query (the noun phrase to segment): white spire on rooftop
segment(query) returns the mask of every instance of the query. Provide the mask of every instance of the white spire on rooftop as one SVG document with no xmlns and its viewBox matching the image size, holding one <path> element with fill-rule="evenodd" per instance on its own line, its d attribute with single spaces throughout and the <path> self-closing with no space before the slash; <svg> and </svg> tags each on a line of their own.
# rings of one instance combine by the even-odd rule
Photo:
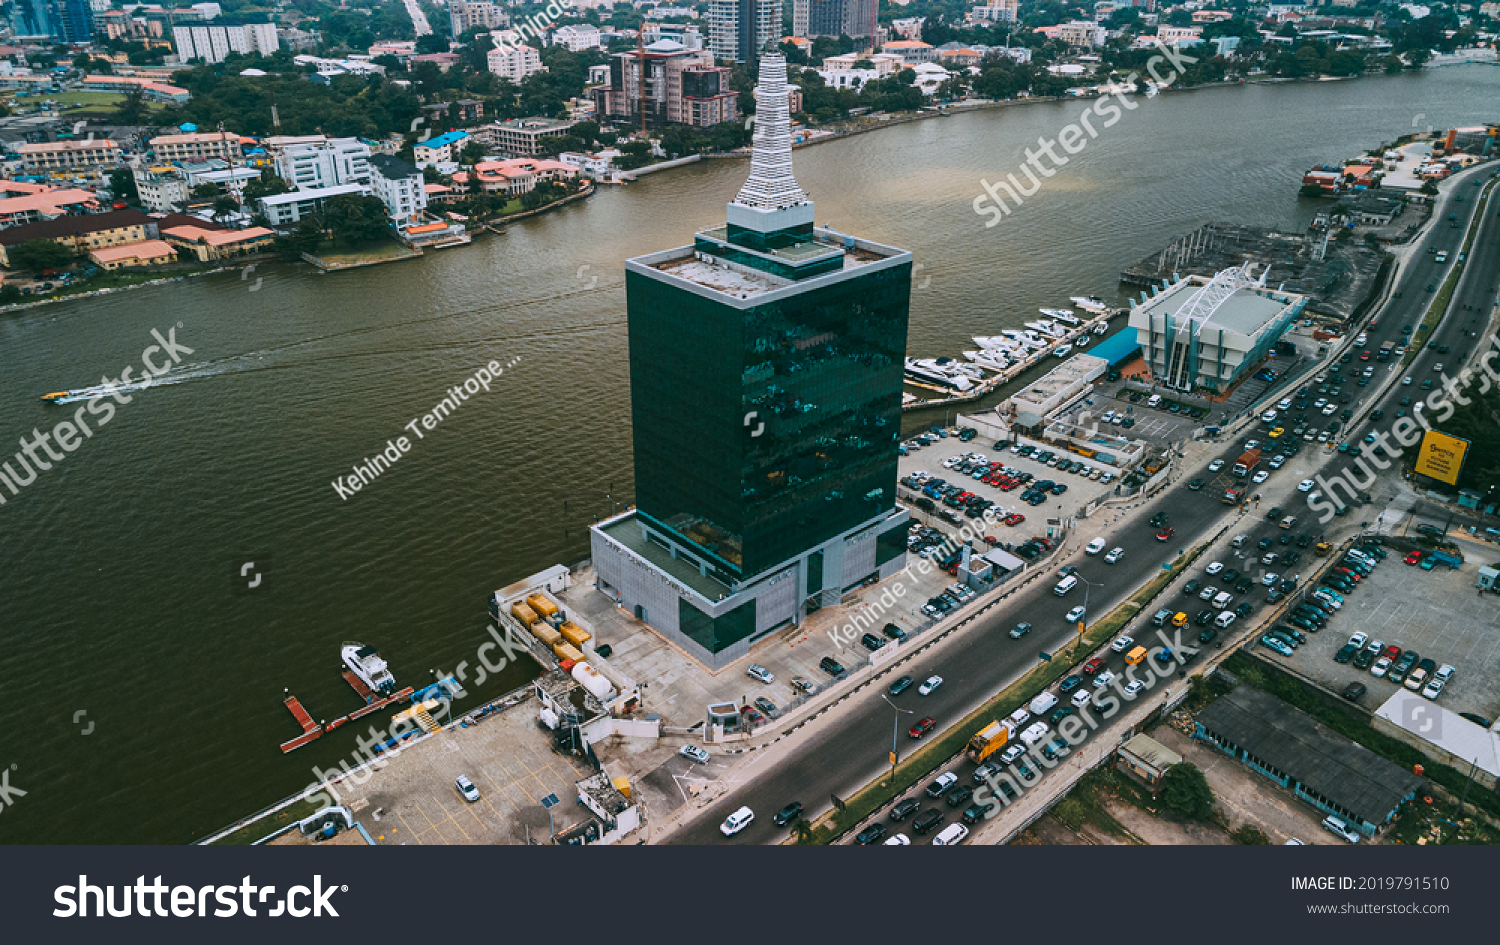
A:
<svg viewBox="0 0 1500 945">
<path fill-rule="evenodd" d="M 767 212 L 779 211 L 812 203 L 806 193 L 800 188 L 793 175 L 786 61 L 782 54 L 768 52 L 761 56 L 759 79 L 756 89 L 756 107 L 750 176 L 731 205 Z"/>
</svg>

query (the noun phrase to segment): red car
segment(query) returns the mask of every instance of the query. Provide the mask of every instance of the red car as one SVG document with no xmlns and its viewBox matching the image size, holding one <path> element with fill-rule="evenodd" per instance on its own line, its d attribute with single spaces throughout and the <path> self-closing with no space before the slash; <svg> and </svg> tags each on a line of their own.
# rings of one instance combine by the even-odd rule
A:
<svg viewBox="0 0 1500 945">
<path fill-rule="evenodd" d="M 1399 646 L 1392 644 L 1385 647 L 1381 655 L 1388 658 L 1394 662 L 1400 658 L 1402 651 Z"/>
<path fill-rule="evenodd" d="M 1357 572 L 1345 567 L 1339 567 L 1334 569 L 1336 573 L 1342 574 L 1347 578 L 1357 583 L 1364 578 Z"/>
<path fill-rule="evenodd" d="M 928 717 L 924 717 L 916 723 L 910 728 L 908 733 L 911 738 L 915 739 L 919 739 L 936 725 L 936 718 Z"/>
<path fill-rule="evenodd" d="M 1011 526 L 1015 526 L 1020 524 L 1025 521 L 1025 516 L 1019 513 L 1012 513 L 1003 520 L 1004 524 Z"/>
<path fill-rule="evenodd" d="M 998 546 L 1003 543 L 996 537 L 987 535 L 982 537 L 984 541 L 992 546 Z"/>
<path fill-rule="evenodd" d="M 1102 671 L 1106 665 L 1106 660 L 1101 657 L 1095 657 L 1085 663 L 1082 671 L 1085 675 L 1092 676 Z"/>
<path fill-rule="evenodd" d="M 764 717 L 754 708 L 750 706 L 742 706 L 740 712 L 750 724 L 759 724 L 764 721 Z"/>
<path fill-rule="evenodd" d="M 1172 538 L 1175 534 L 1175 529 L 1171 526 L 1166 526 L 1157 533 L 1155 537 L 1159 541 L 1165 542 Z"/>
<path fill-rule="evenodd" d="M 1419 550 L 1414 550 L 1405 556 L 1404 561 L 1407 565 L 1417 565 L 1421 560 L 1424 554 Z"/>
</svg>

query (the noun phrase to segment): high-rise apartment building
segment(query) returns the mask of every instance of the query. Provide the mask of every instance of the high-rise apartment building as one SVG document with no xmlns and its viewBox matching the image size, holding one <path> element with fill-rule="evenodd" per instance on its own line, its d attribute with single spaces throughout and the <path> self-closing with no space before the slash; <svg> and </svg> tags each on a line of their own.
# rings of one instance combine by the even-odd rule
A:
<svg viewBox="0 0 1500 945">
<path fill-rule="evenodd" d="M 590 544 L 599 588 L 663 636 L 714 669 L 746 655 L 752 643 L 842 599 L 844 593 L 904 568 L 907 514 L 894 503 L 912 261 L 909 253 L 814 225 L 813 204 L 793 176 L 785 59 L 776 52 L 761 57 L 750 179 L 727 207 L 726 224 L 696 232 L 692 244 L 627 260 L 626 273 L 636 508 L 593 527 Z"/>
<path fill-rule="evenodd" d="M 173 45 L 180 61 L 184 63 L 196 60 L 212 63 L 222 62 L 230 53 L 270 55 L 279 49 L 276 25 L 268 23 L 235 26 L 174 26 L 172 30 Z"/>
<path fill-rule="evenodd" d="M 88 0 L 14 0 L 10 5 L 10 26 L 16 37 L 46 37 L 58 43 L 83 44 L 92 41 L 93 11 Z"/>
<path fill-rule="evenodd" d="M 794 0 L 793 13 L 793 31 L 796 36 L 807 37 L 828 36 L 833 37 L 846 36 L 874 44 L 878 28 L 877 18 L 878 0 Z"/>
<path fill-rule="evenodd" d="M 714 55 L 709 50 L 687 49 L 675 41 L 662 39 L 645 47 L 643 53 L 633 52 L 618 53 L 610 62 L 609 84 L 590 89 L 598 115 L 638 122 L 643 110 L 650 123 L 678 123 L 704 127 L 739 118 L 737 95 L 730 87 L 730 68 L 714 66 Z"/>
<path fill-rule="evenodd" d="M 489 2 L 470 2 L 470 0 L 449 0 L 450 29 L 453 40 L 457 40 L 462 33 L 471 28 L 497 29 L 509 25 L 509 17 L 497 4 Z"/>
<path fill-rule="evenodd" d="M 718 59 L 742 63 L 753 62 L 763 52 L 779 40 L 782 34 L 782 13 L 781 0 L 711 0 L 707 13 L 709 47 Z"/>
</svg>

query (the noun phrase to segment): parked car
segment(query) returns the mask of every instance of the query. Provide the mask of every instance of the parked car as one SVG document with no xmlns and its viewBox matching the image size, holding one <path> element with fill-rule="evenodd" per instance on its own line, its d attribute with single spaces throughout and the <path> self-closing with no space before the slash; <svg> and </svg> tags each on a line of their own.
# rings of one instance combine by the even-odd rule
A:
<svg viewBox="0 0 1500 945">
<path fill-rule="evenodd" d="M 794 801 L 783 807 L 773 818 L 774 823 L 778 826 L 785 826 L 798 818 L 802 814 L 804 807 L 802 803 Z"/>
<path fill-rule="evenodd" d="M 710 754 L 704 749 L 698 746 L 690 745 L 684 745 L 679 750 L 679 755 L 697 763 L 706 764 L 710 762 L 711 758 Z"/>
</svg>

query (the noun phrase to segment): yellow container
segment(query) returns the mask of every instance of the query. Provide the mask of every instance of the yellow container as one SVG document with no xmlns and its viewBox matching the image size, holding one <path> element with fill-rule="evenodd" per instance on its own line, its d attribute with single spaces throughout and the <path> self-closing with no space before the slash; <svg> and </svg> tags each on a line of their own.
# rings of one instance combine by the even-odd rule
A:
<svg viewBox="0 0 1500 945">
<path fill-rule="evenodd" d="M 562 635 L 555 629 L 539 619 L 531 627 L 532 634 L 549 646 L 554 647 L 562 641 Z"/>
<path fill-rule="evenodd" d="M 622 776 L 613 779 L 613 786 L 627 799 L 631 797 L 631 789 L 629 781 L 627 777 Z"/>
<path fill-rule="evenodd" d="M 571 660 L 576 663 L 583 661 L 583 655 L 577 648 L 572 645 L 565 642 L 561 642 L 553 645 L 553 650 L 558 659 Z"/>
<path fill-rule="evenodd" d="M 562 637 L 572 644 L 581 648 L 583 644 L 591 638 L 591 634 L 571 621 L 564 621 L 559 627 Z"/>
<path fill-rule="evenodd" d="M 513 616 L 525 626 L 530 626 L 538 620 L 538 615 L 528 606 L 525 603 L 517 602 L 511 605 L 511 612 Z"/>
<path fill-rule="evenodd" d="M 528 595 L 527 602 L 537 615 L 545 619 L 555 616 L 558 612 L 558 606 L 543 594 L 538 592 Z"/>
</svg>

